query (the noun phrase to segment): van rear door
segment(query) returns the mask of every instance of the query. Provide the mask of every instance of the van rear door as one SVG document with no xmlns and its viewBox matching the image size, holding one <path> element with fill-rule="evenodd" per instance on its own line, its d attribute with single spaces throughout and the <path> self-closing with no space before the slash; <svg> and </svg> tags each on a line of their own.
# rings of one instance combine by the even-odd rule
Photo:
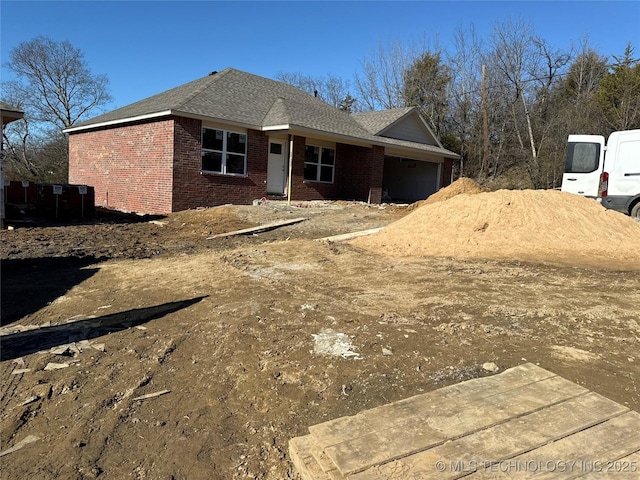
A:
<svg viewBox="0 0 640 480">
<path fill-rule="evenodd" d="M 640 129 L 612 133 L 608 140 L 608 143 L 605 170 L 609 173 L 610 179 L 609 195 L 614 195 L 635 196 L 640 194 Z"/>
<path fill-rule="evenodd" d="M 608 189 L 607 196 L 602 198 L 602 206 L 627 214 L 631 214 L 635 206 L 640 199 L 640 129 L 624 131 L 613 132 L 607 142 L 606 163 L 604 169 L 608 174 Z M 640 216 L 640 211 L 636 208 L 634 215 Z"/>
<path fill-rule="evenodd" d="M 561 190 L 570 193 L 596 198 L 598 194 L 600 180 L 600 176 L 603 170 L 605 146 L 605 140 L 603 136 L 589 135 L 570 135 L 568 138 L 565 166 L 565 172 L 563 176 Z"/>
</svg>

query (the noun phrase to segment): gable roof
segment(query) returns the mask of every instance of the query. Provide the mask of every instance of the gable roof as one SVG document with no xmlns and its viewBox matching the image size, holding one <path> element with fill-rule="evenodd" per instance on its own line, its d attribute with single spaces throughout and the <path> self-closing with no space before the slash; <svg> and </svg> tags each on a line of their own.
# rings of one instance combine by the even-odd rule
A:
<svg viewBox="0 0 640 480">
<path fill-rule="evenodd" d="M 379 134 L 389 126 L 414 110 L 414 107 L 405 107 L 379 111 L 361 112 L 353 113 L 352 116 L 368 131 L 372 134 L 376 135 Z"/>
<path fill-rule="evenodd" d="M 423 138 L 430 144 L 438 147 L 442 147 L 442 145 L 437 137 L 429 127 L 417 107 L 403 107 L 388 110 L 353 113 L 354 118 L 371 133 L 377 136 L 381 136 L 401 140 L 414 140 L 420 142 Z M 413 135 L 404 132 L 404 135 L 399 135 L 399 130 L 403 130 L 406 128 L 413 130 Z"/>
<path fill-rule="evenodd" d="M 378 136 L 356 116 L 340 110 L 309 94 L 291 85 L 234 69 L 228 68 L 220 72 L 214 72 L 207 76 L 77 124 L 65 130 L 68 134 L 95 128 L 111 126 L 141 120 L 172 115 L 205 120 L 218 120 L 242 127 L 266 131 L 281 130 L 311 132 L 327 136 L 378 145 L 391 144 L 401 147 L 433 152 L 429 146 L 410 142 L 398 142 L 393 139 Z M 441 148 L 439 153 L 450 158 L 458 158 L 457 154 Z M 400 112 L 386 114 L 385 119 L 397 119 Z"/>
</svg>

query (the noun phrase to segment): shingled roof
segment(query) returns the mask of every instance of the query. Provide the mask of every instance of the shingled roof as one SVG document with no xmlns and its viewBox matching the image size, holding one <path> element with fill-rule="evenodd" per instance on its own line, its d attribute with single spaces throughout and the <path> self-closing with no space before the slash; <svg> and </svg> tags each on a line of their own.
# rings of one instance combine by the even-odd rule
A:
<svg viewBox="0 0 640 480">
<path fill-rule="evenodd" d="M 110 126 L 148 118 L 172 115 L 193 118 L 217 120 L 248 128 L 263 130 L 294 130 L 313 131 L 325 135 L 356 140 L 373 144 L 391 144 L 401 147 L 433 152 L 435 147 L 416 143 L 396 140 L 377 136 L 367 123 L 362 121 L 367 116 L 356 116 L 340 110 L 291 85 L 231 68 L 218 72 L 214 72 L 207 76 L 77 124 L 65 130 L 68 134 L 93 128 Z M 379 116 L 375 122 L 378 127 L 386 121 L 395 121 L 401 112 L 392 111 L 386 116 Z M 449 157 L 458 157 L 455 153 L 436 147 L 437 152 Z M 371 115 L 370 123 L 375 121 Z"/>
<path fill-rule="evenodd" d="M 353 118 L 365 128 L 369 132 L 375 135 L 380 133 L 390 125 L 396 122 L 413 111 L 415 109 L 411 107 L 404 107 L 380 111 L 360 112 L 352 114 Z"/>
</svg>

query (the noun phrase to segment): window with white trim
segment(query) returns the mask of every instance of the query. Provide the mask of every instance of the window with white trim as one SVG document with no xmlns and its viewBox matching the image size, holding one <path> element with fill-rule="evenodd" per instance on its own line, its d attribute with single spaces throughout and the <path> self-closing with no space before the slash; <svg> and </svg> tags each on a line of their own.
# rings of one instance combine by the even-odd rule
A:
<svg viewBox="0 0 640 480">
<path fill-rule="evenodd" d="M 304 180 L 327 183 L 334 183 L 335 158 L 335 150 L 330 148 L 316 146 L 310 145 L 306 145 L 305 151 Z"/>
<path fill-rule="evenodd" d="M 202 129 L 202 157 L 201 168 L 203 172 L 207 172 L 234 175 L 246 175 L 247 139 L 246 134 L 219 129 L 204 127 Z"/>
</svg>

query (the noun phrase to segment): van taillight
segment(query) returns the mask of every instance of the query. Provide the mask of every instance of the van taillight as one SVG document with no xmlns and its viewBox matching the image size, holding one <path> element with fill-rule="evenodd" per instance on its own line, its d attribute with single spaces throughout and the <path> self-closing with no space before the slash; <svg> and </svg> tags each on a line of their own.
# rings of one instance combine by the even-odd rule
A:
<svg viewBox="0 0 640 480">
<path fill-rule="evenodd" d="M 607 172 L 603 172 L 601 175 L 600 179 L 599 192 L 598 196 L 602 198 L 607 197 L 608 191 L 608 180 L 609 176 Z"/>
</svg>

